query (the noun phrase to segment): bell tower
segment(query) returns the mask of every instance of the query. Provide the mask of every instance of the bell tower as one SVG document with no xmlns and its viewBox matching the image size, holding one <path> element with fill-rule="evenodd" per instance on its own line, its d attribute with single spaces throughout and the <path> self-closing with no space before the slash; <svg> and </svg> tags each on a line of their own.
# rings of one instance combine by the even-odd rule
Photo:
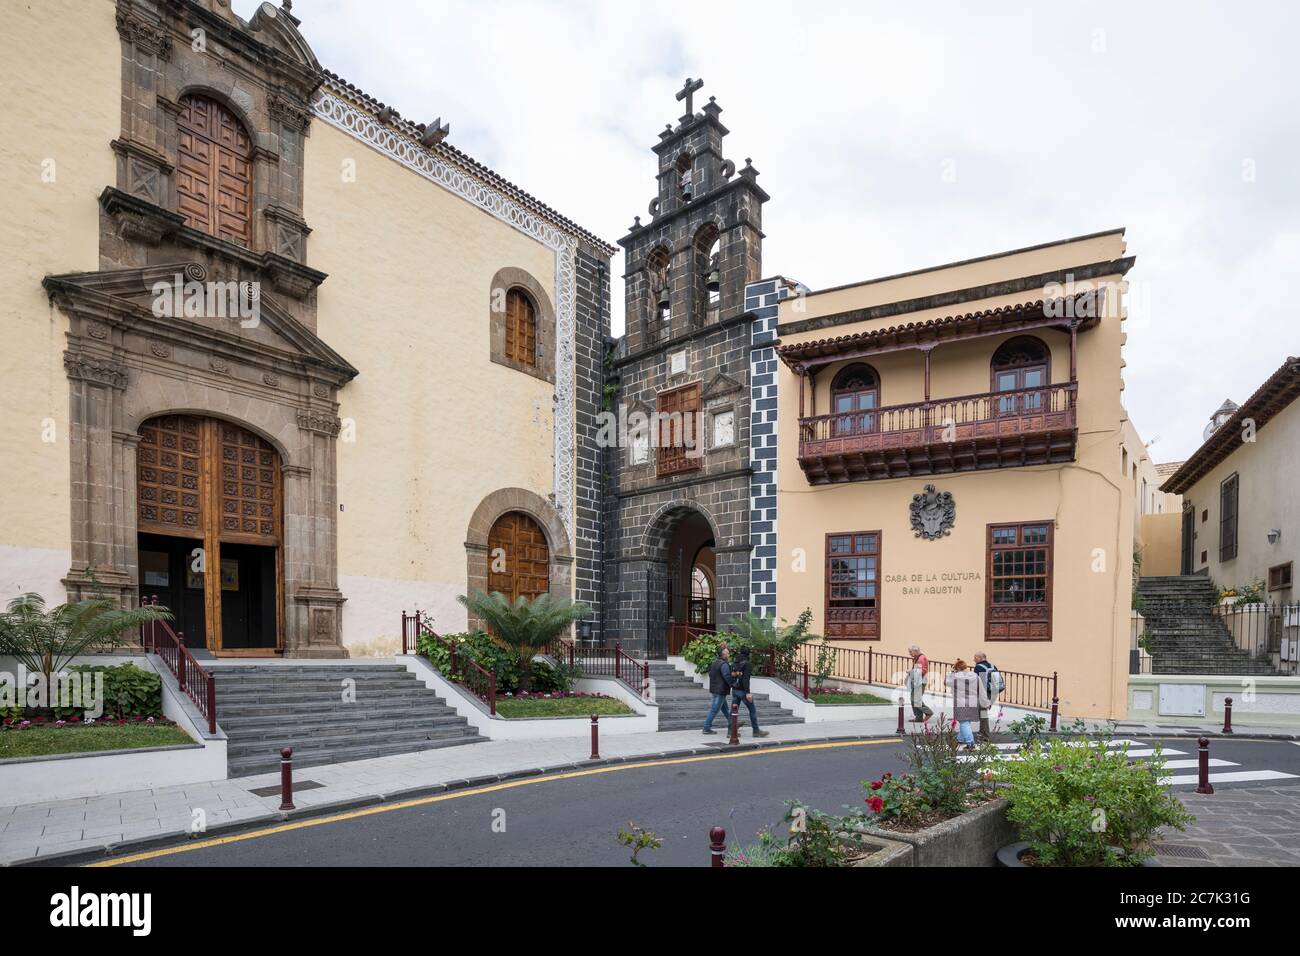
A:
<svg viewBox="0 0 1300 956">
<path fill-rule="evenodd" d="M 723 154 L 723 139 L 729 132 L 719 119 L 722 109 L 711 96 L 700 112 L 694 110 L 694 98 L 704 81 L 688 78 L 676 96 L 685 108 L 676 125 L 667 124 L 653 148 L 657 158 L 657 192 L 648 205 L 646 225 L 639 215 L 627 235 L 620 242 L 626 253 L 626 322 L 628 352 L 664 343 L 743 311 L 744 285 L 761 277 L 761 209 L 768 196 L 756 183 L 758 172 L 747 158 L 741 170 Z"/>
<path fill-rule="evenodd" d="M 750 361 L 753 315 L 745 308 L 745 287 L 761 277 L 761 213 L 768 196 L 757 184 L 758 173 L 748 159 L 740 170 L 723 153 L 722 109 L 712 97 L 696 112 L 702 81 L 688 78 L 676 96 L 683 113 L 662 131 L 652 149 L 656 159 L 656 187 L 644 223 L 639 215 L 621 244 L 625 252 L 626 329 L 614 352 L 609 380 L 631 434 L 638 418 L 660 421 L 606 454 L 611 483 L 606 531 L 606 639 L 659 658 L 678 651 L 691 632 L 726 624 L 748 609 L 750 585 Z"/>
</svg>

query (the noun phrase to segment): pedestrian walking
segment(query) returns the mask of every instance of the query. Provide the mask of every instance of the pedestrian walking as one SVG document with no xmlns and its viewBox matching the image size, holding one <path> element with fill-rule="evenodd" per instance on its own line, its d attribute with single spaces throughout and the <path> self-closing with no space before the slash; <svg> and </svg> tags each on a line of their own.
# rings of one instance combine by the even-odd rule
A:
<svg viewBox="0 0 1300 956">
<path fill-rule="evenodd" d="M 750 659 L 750 648 L 742 647 L 739 651 L 736 666 L 731 669 L 731 677 L 733 686 L 732 693 L 734 702 L 738 705 L 743 703 L 748 708 L 753 737 L 765 737 L 769 735 L 767 731 L 760 730 L 757 714 L 750 685 L 750 680 L 752 673 L 752 667 Z"/>
<path fill-rule="evenodd" d="M 933 711 L 924 701 L 924 693 L 928 669 L 928 660 L 917 644 L 909 647 L 909 655 L 912 659 L 913 667 L 905 677 L 904 686 L 909 691 L 911 704 L 914 714 L 914 721 L 921 722 L 927 721 L 933 715 Z"/>
<path fill-rule="evenodd" d="M 979 718 L 980 724 L 980 738 L 987 743 L 991 738 L 990 715 L 996 705 L 998 696 L 1005 687 L 1005 681 L 1000 671 L 987 657 L 984 652 L 977 652 L 973 658 L 975 662 L 973 670 L 979 677 L 984 689 L 986 700 L 981 706 Z"/>
<path fill-rule="evenodd" d="M 728 700 L 731 696 L 732 682 L 729 660 L 729 649 L 725 643 L 721 643 L 718 648 L 716 657 L 708 670 L 709 691 L 712 696 L 711 706 L 703 728 L 703 734 L 715 734 L 712 725 L 719 710 L 726 710 Z"/>
<path fill-rule="evenodd" d="M 964 660 L 958 659 L 945 680 L 946 685 L 952 690 L 953 702 L 953 718 L 958 724 L 958 742 L 965 745 L 967 749 L 973 749 L 975 743 L 971 726 L 972 722 L 978 719 L 981 708 L 988 701 L 982 683 L 977 675 L 972 671 Z"/>
</svg>

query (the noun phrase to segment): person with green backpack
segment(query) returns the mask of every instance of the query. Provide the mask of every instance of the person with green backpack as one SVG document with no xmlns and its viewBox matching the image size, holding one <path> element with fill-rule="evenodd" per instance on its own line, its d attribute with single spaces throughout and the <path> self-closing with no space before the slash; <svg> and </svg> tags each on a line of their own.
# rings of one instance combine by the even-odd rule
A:
<svg viewBox="0 0 1300 956">
<path fill-rule="evenodd" d="M 1002 674 L 983 652 L 978 652 L 974 654 L 975 664 L 973 670 L 978 676 L 985 690 L 985 699 L 981 701 L 979 716 L 980 728 L 980 738 L 986 742 L 991 738 L 990 713 L 996 703 L 998 695 L 1005 687 L 1005 681 Z"/>
</svg>

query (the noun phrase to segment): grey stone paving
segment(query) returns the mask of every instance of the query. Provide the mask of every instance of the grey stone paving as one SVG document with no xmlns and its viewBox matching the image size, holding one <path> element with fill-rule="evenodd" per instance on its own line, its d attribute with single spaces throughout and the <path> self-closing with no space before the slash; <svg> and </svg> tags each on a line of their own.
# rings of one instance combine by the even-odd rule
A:
<svg viewBox="0 0 1300 956">
<path fill-rule="evenodd" d="M 1210 859 L 1181 858 L 1167 854 L 1159 856 L 1162 866 L 1300 866 L 1300 786 L 1221 789 L 1212 795 L 1180 794 L 1180 799 L 1198 819 L 1185 833 L 1165 832 L 1165 843 L 1171 847 L 1199 847 Z"/>
</svg>

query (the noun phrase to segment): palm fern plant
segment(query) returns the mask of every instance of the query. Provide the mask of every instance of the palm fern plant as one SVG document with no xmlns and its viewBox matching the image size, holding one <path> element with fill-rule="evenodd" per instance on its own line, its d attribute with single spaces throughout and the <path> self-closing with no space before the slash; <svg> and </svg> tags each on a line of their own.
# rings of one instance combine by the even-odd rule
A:
<svg viewBox="0 0 1300 956">
<path fill-rule="evenodd" d="M 556 600 L 546 592 L 531 600 L 521 595 L 512 602 L 500 592 L 485 593 L 480 591 L 457 598 L 471 614 L 479 618 L 496 644 L 519 654 L 519 692 L 528 692 L 532 659 L 575 622 L 592 614 L 589 606 L 564 599 Z"/>
<path fill-rule="evenodd" d="M 30 671 L 42 673 L 49 687 L 51 675 L 61 670 L 71 661 L 91 649 L 118 647 L 125 643 L 125 633 L 152 621 L 171 619 L 171 614 L 166 607 L 155 606 L 126 610 L 110 599 L 96 598 L 58 605 L 49 610 L 42 595 L 28 592 L 13 598 L 4 612 L 0 612 L 0 656 L 12 657 Z"/>
</svg>

